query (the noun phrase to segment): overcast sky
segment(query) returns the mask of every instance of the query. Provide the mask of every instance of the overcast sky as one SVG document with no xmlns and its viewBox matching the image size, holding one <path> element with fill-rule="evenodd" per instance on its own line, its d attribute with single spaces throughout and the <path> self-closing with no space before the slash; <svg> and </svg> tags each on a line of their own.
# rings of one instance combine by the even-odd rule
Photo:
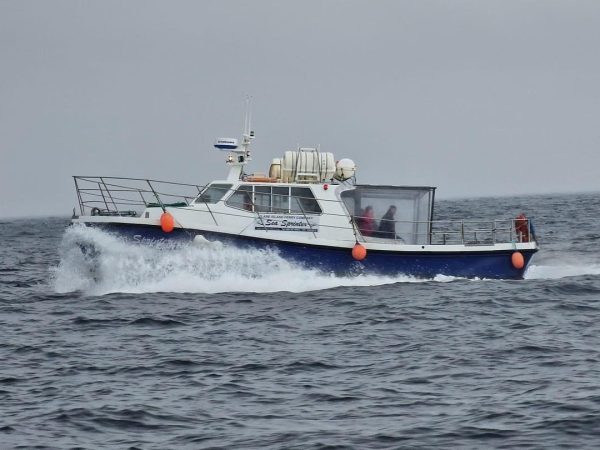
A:
<svg viewBox="0 0 600 450">
<path fill-rule="evenodd" d="M 146 177 L 202 184 L 225 175 L 224 156 L 212 148 L 213 139 L 222 136 L 238 137 L 242 128 L 245 95 L 253 97 L 254 158 L 250 171 L 268 171 L 268 161 L 299 144 L 334 152 L 336 158 L 351 157 L 357 164 L 360 183 L 436 185 L 441 197 L 584 191 L 600 191 L 600 1 L 484 1 L 306 1 L 50 1 L 0 0 L 0 216 L 67 215 L 76 203 L 72 174 Z"/>
</svg>

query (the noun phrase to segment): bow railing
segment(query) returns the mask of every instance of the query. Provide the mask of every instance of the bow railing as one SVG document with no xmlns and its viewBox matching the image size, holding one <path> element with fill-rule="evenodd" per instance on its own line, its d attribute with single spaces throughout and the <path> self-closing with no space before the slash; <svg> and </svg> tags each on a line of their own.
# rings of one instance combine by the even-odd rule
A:
<svg viewBox="0 0 600 450">
<path fill-rule="evenodd" d="M 204 186 L 148 179 L 113 177 L 89 176 L 73 176 L 78 199 L 80 215 L 130 216 L 137 216 L 146 207 L 187 206 L 200 193 Z"/>
</svg>

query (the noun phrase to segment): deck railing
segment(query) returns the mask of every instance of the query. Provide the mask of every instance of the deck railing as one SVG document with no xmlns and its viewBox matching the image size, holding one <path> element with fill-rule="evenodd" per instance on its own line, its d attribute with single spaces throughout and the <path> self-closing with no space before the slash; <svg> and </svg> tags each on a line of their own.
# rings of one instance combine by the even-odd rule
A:
<svg viewBox="0 0 600 450">
<path fill-rule="evenodd" d="M 187 206 L 200 192 L 205 186 L 148 179 L 87 176 L 73 176 L 78 198 L 80 214 L 84 215 L 88 214 L 114 216 L 136 216 L 144 209 L 151 206 L 163 207 L 175 204 L 179 206 Z"/>
<path fill-rule="evenodd" d="M 209 213 L 217 226 L 219 216 L 230 216 L 247 217 L 248 205 L 229 208 L 229 212 L 217 211 L 211 206 L 217 203 L 227 202 L 231 188 L 224 188 L 222 197 L 216 202 L 208 202 L 199 195 L 205 187 L 200 185 L 136 178 L 85 176 L 73 176 L 81 215 L 120 216 L 134 217 L 140 215 L 143 210 L 150 207 L 188 207 L 195 199 L 206 204 L 208 210 L 194 209 L 200 213 Z M 530 220 L 526 219 L 472 220 L 394 221 L 394 228 L 411 228 L 429 230 L 421 233 L 411 232 L 389 235 L 383 235 L 375 231 L 369 234 L 361 231 L 359 224 L 362 217 L 324 212 L 323 215 L 343 217 L 345 225 L 339 226 L 322 224 L 318 226 L 341 229 L 351 229 L 360 242 L 393 242 L 401 244 L 454 245 L 490 245 L 498 243 L 526 242 L 535 240 Z M 257 218 L 261 220 L 261 214 L 267 213 L 264 205 L 257 205 L 252 202 L 250 206 Z M 330 202 L 341 203 L 345 212 L 345 206 L 338 200 L 328 200 L 318 199 L 319 203 Z M 288 195 L 291 199 L 310 200 L 305 197 Z M 299 214 L 314 215 L 312 211 L 303 211 Z M 273 213 L 282 213 L 273 207 Z M 210 189 L 216 189 L 214 184 Z"/>
</svg>

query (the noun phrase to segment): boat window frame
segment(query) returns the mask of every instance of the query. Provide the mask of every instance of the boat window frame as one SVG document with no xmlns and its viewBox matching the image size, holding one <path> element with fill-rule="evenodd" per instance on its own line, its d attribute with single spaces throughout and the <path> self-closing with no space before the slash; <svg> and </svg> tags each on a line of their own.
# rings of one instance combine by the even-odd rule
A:
<svg viewBox="0 0 600 450">
<path fill-rule="evenodd" d="M 244 183 L 238 185 L 232 192 L 223 202 L 225 206 L 236 209 L 257 214 L 270 214 L 297 215 L 301 214 L 315 216 L 324 214 L 323 209 L 318 199 L 312 189 L 306 185 L 287 185 L 285 186 L 273 184 L 258 184 Z M 270 188 L 270 211 L 257 211 L 255 199 L 256 192 L 255 187 L 266 188 Z M 251 194 L 252 209 L 250 210 L 237 203 L 230 203 L 231 198 L 244 188 L 252 187 Z M 292 198 L 297 198 L 306 199 L 314 201 L 320 212 L 312 211 L 292 211 Z M 287 196 L 287 209 L 284 211 L 279 210 L 275 211 L 273 198 L 275 195 L 285 197 Z M 308 189 L 311 197 L 296 196 L 292 197 L 291 192 L 292 188 Z M 280 189 L 282 188 L 287 189 L 287 194 L 279 193 L 275 194 L 272 188 Z M 260 192 L 261 196 L 266 194 L 264 192 Z"/>
<path fill-rule="evenodd" d="M 194 200 L 192 204 L 202 205 L 209 204 L 209 205 L 213 204 L 217 204 L 221 201 L 226 197 L 231 189 L 232 191 L 233 183 L 211 183 L 204 188 Z M 217 189 L 221 189 L 224 191 L 218 200 L 214 201 L 206 201 L 203 197 L 209 190 L 216 186 L 221 186 Z"/>
<path fill-rule="evenodd" d="M 307 186 L 290 186 L 289 193 L 290 191 L 289 200 L 290 198 L 289 207 L 289 214 L 322 214 L 322 209 L 315 196 L 312 190 Z M 310 200 L 314 201 L 320 212 L 318 213 L 314 211 L 305 211 L 302 205 L 302 200 Z M 311 193 L 312 197 L 307 197 L 299 195 L 292 196 L 292 190 L 296 189 L 300 190 L 307 189 Z M 296 204 L 300 207 L 300 211 L 292 211 L 292 199 L 296 199 Z"/>
</svg>

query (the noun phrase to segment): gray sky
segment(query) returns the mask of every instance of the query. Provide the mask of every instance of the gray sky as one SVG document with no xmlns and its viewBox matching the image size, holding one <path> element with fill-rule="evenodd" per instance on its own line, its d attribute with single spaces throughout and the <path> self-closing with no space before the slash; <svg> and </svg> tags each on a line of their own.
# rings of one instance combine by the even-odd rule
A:
<svg viewBox="0 0 600 450">
<path fill-rule="evenodd" d="M 349 157 L 357 162 L 360 183 L 437 185 L 441 197 L 600 190 L 600 1 L 479 1 L 119 1 L 52 1 L 0 0 L 0 216 L 67 215 L 76 203 L 71 175 L 115 175 L 201 183 L 225 176 L 224 154 L 212 149 L 213 139 L 222 136 L 236 137 L 241 133 L 245 95 L 253 97 L 254 160 L 249 170 L 268 171 L 268 161 L 299 144 L 334 152 L 336 158 Z"/>
</svg>

